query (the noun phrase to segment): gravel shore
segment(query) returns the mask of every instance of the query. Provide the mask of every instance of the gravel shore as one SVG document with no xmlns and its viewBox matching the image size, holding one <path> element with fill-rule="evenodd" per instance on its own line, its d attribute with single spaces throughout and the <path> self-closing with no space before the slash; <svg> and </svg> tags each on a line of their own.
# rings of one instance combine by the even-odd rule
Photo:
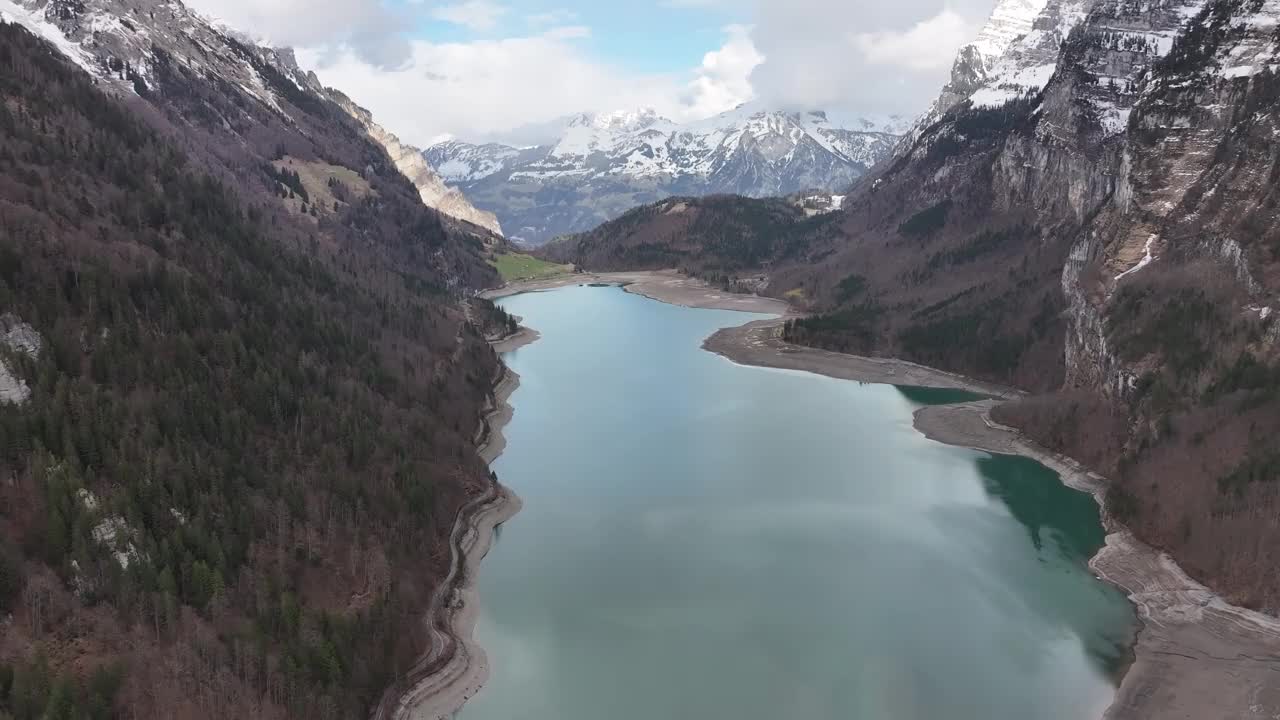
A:
<svg viewBox="0 0 1280 720">
<path fill-rule="evenodd" d="M 497 528 L 519 512 L 522 504 L 516 493 L 495 481 L 486 493 L 470 502 L 460 511 L 451 534 L 452 565 L 449 574 L 431 599 L 426 617 L 431 629 L 431 647 L 407 674 L 407 690 L 395 697 L 388 695 L 374 713 L 373 720 L 446 720 L 453 717 L 489 678 L 489 663 L 484 650 L 473 638 L 480 607 L 476 582 L 480 564 L 493 545 Z M 476 451 L 490 465 L 502 454 L 506 444 L 503 429 L 513 416 L 513 409 L 508 400 L 519 384 L 519 376 L 505 366 L 494 387 L 491 407 L 482 419 Z M 522 327 L 516 334 L 494 341 L 495 348 L 514 349 L 537 339 L 537 332 Z"/>
</svg>

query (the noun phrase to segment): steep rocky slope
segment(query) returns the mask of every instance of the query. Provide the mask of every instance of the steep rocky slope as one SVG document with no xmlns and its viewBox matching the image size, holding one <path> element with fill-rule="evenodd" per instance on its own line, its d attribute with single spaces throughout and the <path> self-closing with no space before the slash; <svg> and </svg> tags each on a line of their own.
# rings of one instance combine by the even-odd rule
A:
<svg viewBox="0 0 1280 720">
<path fill-rule="evenodd" d="M 323 92 L 355 119 L 364 128 L 368 135 L 383 147 L 399 170 L 414 184 L 425 204 L 453 218 L 474 224 L 497 235 L 502 235 L 501 225 L 493 213 L 477 209 L 460 190 L 447 186 L 439 175 L 428 163 L 421 149 L 402 143 L 397 136 L 389 132 L 375 122 L 371 113 L 353 102 L 337 89 L 326 88 Z M 313 74 L 308 77 L 315 83 Z"/>
<path fill-rule="evenodd" d="M 838 212 L 774 234 L 773 253 L 751 267 L 733 263 L 731 250 L 688 246 L 685 237 L 651 233 L 659 249 L 678 245 L 701 258 L 694 270 L 729 283 L 744 277 L 762 291 L 810 307 L 816 314 L 788 325 L 787 339 L 837 350 L 896 355 L 1043 393 L 999 413 L 1046 443 L 1088 462 L 1113 479 L 1109 506 L 1145 539 L 1170 551 L 1190 572 L 1237 601 L 1275 613 L 1280 609 L 1280 577 L 1266 570 L 1280 534 L 1273 520 L 1280 494 L 1280 462 L 1273 439 L 1280 428 L 1280 331 L 1274 309 L 1280 284 L 1278 87 L 1280 6 L 1273 0 L 1047 0 L 1028 30 L 964 84 L 953 81 L 937 104 L 945 110 L 916 127 L 914 139 L 857 185 Z M 610 239 L 646 236 L 644 227 L 612 225 L 575 239 L 552 251 L 592 266 L 625 267 L 630 260 Z"/>
<path fill-rule="evenodd" d="M 0 25 L 0 477 L 0 717 L 357 717 L 376 704 L 437 635 L 421 614 L 449 562 L 448 535 L 460 508 L 493 482 L 472 443 L 498 361 L 459 303 L 476 288 L 497 283 L 485 245 L 502 241 L 477 227 L 451 221 L 427 207 L 381 146 L 279 53 L 248 44 L 170 2 L 104 0 L 8 3 L 0 13 L 29 27 Z"/>
<path fill-rule="evenodd" d="M 278 110 L 282 99 L 304 95 L 327 98 L 349 113 L 384 150 L 419 189 L 423 202 L 450 216 L 501 234 L 493 215 L 476 210 L 461 193 L 450 189 L 422 159 L 418 149 L 405 145 L 374 122 L 371 113 L 350 101 L 343 93 L 324 88 L 314 73 L 304 72 L 297 65 L 292 51 L 286 48 L 257 48 L 251 40 L 231 29 L 213 25 L 184 6 L 149 0 L 2 0 L 0 8 L 58 46 L 69 57 L 97 77 L 130 86 L 144 96 L 154 80 L 157 64 L 171 56 L 188 69 L 229 84 L 248 96 Z M 258 68 L 243 56 L 252 54 L 269 68 Z M 287 81 L 292 87 L 279 86 L 278 80 Z"/>
<path fill-rule="evenodd" d="M 1067 387 L 1084 388 L 1121 407 L 1133 423 L 1127 441 L 1114 456 L 1117 480 L 1113 496 L 1131 524 L 1152 543 L 1171 549 L 1189 571 L 1249 605 L 1280 613 L 1280 578 L 1263 570 L 1280 537 L 1273 521 L 1280 467 L 1273 439 L 1280 426 L 1280 329 L 1271 313 L 1280 287 L 1280 120 L 1279 35 L 1280 2 L 1212 2 L 1194 18 L 1137 92 L 1132 108 L 1106 97 L 1094 101 L 1095 112 L 1104 117 L 1127 116 L 1127 141 L 1117 160 L 1115 191 L 1084 234 L 1074 242 L 1062 279 L 1071 323 L 1066 341 Z"/>
<path fill-rule="evenodd" d="M 988 21 L 974 40 L 960 49 L 953 63 L 950 79 L 928 110 L 916 123 L 912 131 L 905 135 L 901 148 L 909 149 L 923 130 L 940 120 L 945 113 L 957 104 L 966 100 L 979 88 L 988 82 L 996 64 L 1004 57 L 1012 44 L 1023 39 L 1032 29 L 1033 25 L 1041 15 L 1048 0 L 999 0 Z"/>
<path fill-rule="evenodd" d="M 834 123 L 821 112 L 793 113 L 746 106 L 697 123 L 676 124 L 649 111 L 578 116 L 570 120 L 556 142 L 535 148 L 519 149 L 496 144 L 476 145 L 454 141 L 430 147 L 425 154 L 447 182 L 461 189 L 481 207 L 495 212 L 513 237 L 535 246 L 558 235 L 587 230 L 636 206 L 674 195 L 736 194 L 755 197 L 781 195 L 809 189 L 840 191 L 890 152 L 906 124 L 898 118 Z"/>
</svg>

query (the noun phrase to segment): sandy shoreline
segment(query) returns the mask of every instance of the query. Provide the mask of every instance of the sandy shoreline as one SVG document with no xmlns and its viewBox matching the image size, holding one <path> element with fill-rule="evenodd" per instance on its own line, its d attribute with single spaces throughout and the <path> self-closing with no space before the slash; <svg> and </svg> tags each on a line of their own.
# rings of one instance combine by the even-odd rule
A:
<svg viewBox="0 0 1280 720">
<path fill-rule="evenodd" d="M 463 509 L 455 526 L 451 540 L 455 555 L 455 561 L 447 578 L 433 597 L 427 617 L 443 619 L 446 630 L 433 629 L 430 649 L 406 675 L 410 686 L 391 703 L 385 703 L 373 717 L 399 720 L 448 720 L 485 684 L 489 674 L 489 664 L 483 648 L 472 638 L 479 611 L 474 571 L 492 546 L 496 528 L 516 514 L 522 506 L 519 498 L 496 482 L 490 490 Z M 438 665 L 434 671 L 425 670 Z"/>
<path fill-rule="evenodd" d="M 914 427 L 935 441 L 991 452 L 1028 456 L 1058 472 L 1065 485 L 1092 494 L 1102 510 L 1107 544 L 1089 563 L 1097 575 L 1127 592 L 1142 621 L 1133 649 L 1134 661 L 1124 676 L 1105 718 L 1116 720 L 1168 718 L 1280 718 L 1280 620 L 1231 605 L 1187 576 L 1169 556 L 1141 542 L 1105 511 L 1105 479 L 1071 460 L 1038 446 L 1013 429 L 993 422 L 988 413 L 1000 400 L 992 400 L 923 408 L 915 413 Z M 968 390 L 1007 400 L 1021 392 L 900 360 L 860 357 L 788 345 L 777 336 L 781 318 L 721 329 L 705 340 L 703 347 L 739 364 L 801 370 L 846 380 Z M 470 637 L 477 611 L 471 571 L 487 551 L 493 528 L 518 510 L 520 500 L 497 486 L 504 495 L 474 514 L 469 525 L 474 540 L 462 554 L 466 576 L 449 617 L 460 649 L 444 668 L 418 682 L 401 700 L 392 718 L 447 719 L 478 690 L 488 675 L 487 659 Z M 481 294 L 488 299 L 595 282 L 623 285 L 627 291 L 681 306 L 789 315 L 790 307 L 775 299 L 730 294 L 671 271 L 583 274 L 510 285 Z M 506 445 L 501 430 L 512 414 L 507 399 L 519 380 L 508 370 L 495 386 L 495 408 L 485 417 L 488 429 L 480 453 L 491 463 Z M 537 333 L 525 328 L 496 346 L 504 352 L 537 339 Z"/>
</svg>

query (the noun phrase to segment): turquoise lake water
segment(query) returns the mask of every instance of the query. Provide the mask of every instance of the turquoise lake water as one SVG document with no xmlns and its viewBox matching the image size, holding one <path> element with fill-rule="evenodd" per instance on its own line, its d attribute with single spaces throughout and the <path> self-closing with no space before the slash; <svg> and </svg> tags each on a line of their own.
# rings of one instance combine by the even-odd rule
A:
<svg viewBox="0 0 1280 720">
<path fill-rule="evenodd" d="M 955 393 L 846 382 L 798 372 L 742 367 L 699 348 L 715 329 L 756 319 L 743 313 L 673 307 L 610 288 L 575 287 L 507 298 L 500 303 L 542 334 L 540 341 L 506 355 L 520 379 L 506 449 L 493 468 L 525 501 L 480 569 L 481 618 L 476 634 L 490 657 L 493 677 L 461 713 L 462 720 L 849 719 L 1097 719 L 1110 701 L 1136 620 L 1122 593 L 1093 578 L 1085 563 L 1104 540 L 1093 499 L 1063 486 L 1053 472 L 1032 461 L 943 446 L 913 431 L 910 414 L 922 404 L 955 400 Z"/>
</svg>

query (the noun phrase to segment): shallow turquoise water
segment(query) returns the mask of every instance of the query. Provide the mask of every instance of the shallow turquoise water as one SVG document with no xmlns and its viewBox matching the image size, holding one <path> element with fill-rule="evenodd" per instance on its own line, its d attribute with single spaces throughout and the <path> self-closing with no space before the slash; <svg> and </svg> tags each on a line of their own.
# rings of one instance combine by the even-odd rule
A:
<svg viewBox="0 0 1280 720">
<path fill-rule="evenodd" d="M 742 367 L 700 349 L 701 340 L 719 327 L 749 321 L 749 314 L 672 307 L 609 288 L 579 287 L 507 298 L 501 304 L 543 334 L 541 340 L 506 356 L 521 378 L 506 450 L 493 468 L 526 502 L 480 570 L 482 613 L 477 634 L 494 668 L 490 682 L 462 711 L 463 720 L 616 720 L 668 718 L 824 719 L 1007 718 L 1096 718 L 1105 707 L 1135 619 L 1122 595 L 1093 577 L 1084 564 L 1103 541 L 1096 505 L 1035 462 L 943 446 L 925 439 L 911 428 L 911 412 L 922 403 L 956 400 L 957 396 L 835 380 L 803 373 Z"/>
</svg>

